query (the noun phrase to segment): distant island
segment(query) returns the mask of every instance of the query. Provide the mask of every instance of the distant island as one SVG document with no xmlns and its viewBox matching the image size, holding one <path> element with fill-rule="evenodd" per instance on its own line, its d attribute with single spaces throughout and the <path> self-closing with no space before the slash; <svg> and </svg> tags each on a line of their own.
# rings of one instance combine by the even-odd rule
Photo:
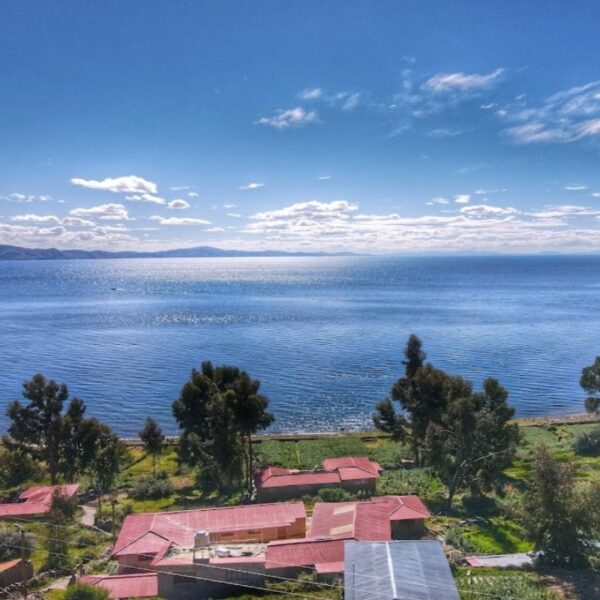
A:
<svg viewBox="0 0 600 600">
<path fill-rule="evenodd" d="M 41 249 L 29 248 L 7 245 L 0 245 L 0 260 L 62 260 L 95 259 L 140 258 L 188 258 L 211 257 L 308 257 L 331 256 L 359 256 L 350 252 L 329 253 L 321 252 L 289 252 L 273 250 L 255 251 L 229 250 L 206 246 L 150 252 L 122 251 L 112 252 L 108 251 L 66 250 L 61 250 L 54 248 Z"/>
</svg>

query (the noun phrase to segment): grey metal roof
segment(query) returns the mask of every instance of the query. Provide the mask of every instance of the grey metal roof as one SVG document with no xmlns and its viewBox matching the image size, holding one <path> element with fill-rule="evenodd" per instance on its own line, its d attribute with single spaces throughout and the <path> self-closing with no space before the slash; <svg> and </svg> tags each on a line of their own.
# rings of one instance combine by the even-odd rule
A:
<svg viewBox="0 0 600 600">
<path fill-rule="evenodd" d="M 380 542 L 360 542 L 347 540 L 345 544 L 345 600 L 460 600 L 454 579 L 440 543 L 432 540 Z"/>
</svg>

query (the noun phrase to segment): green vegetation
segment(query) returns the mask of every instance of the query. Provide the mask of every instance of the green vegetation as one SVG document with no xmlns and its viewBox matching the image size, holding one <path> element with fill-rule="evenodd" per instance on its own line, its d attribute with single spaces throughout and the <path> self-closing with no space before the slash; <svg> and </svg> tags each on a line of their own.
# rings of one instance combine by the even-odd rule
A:
<svg viewBox="0 0 600 600">
<path fill-rule="evenodd" d="M 425 362 L 426 357 L 418 337 L 410 335 L 405 350 L 405 374 L 392 385 L 391 396 L 378 404 L 374 420 L 375 426 L 391 435 L 394 440 L 409 442 L 416 466 L 431 466 L 446 486 L 448 491 L 447 501 L 450 508 L 454 497 L 459 489 L 469 489 L 473 495 L 501 485 L 500 477 L 502 470 L 510 465 L 514 457 L 518 441 L 518 427 L 511 422 L 515 410 L 507 403 L 508 393 L 495 379 L 485 379 L 482 393 L 473 392 L 472 385 L 461 377 L 449 375 Z M 402 412 L 396 412 L 393 401 L 400 404 Z"/>
<path fill-rule="evenodd" d="M 200 371 L 193 370 L 190 380 L 184 384 L 179 399 L 173 403 L 173 413 L 181 432 L 179 443 L 179 462 L 198 468 L 201 481 L 204 487 L 219 489 L 236 488 L 240 480 L 244 479 L 247 496 L 251 496 L 253 483 L 254 461 L 254 450 L 251 436 L 268 427 L 275 418 L 268 411 L 269 399 L 259 393 L 260 381 L 252 378 L 244 371 L 232 366 L 215 367 L 209 362 L 203 362 Z"/>
<path fill-rule="evenodd" d="M 6 561 L 17 558 L 22 557 L 26 558 L 30 557 L 35 546 L 36 538 L 32 533 L 28 532 L 21 528 L 2 527 L 0 530 L 0 562 Z"/>
<path fill-rule="evenodd" d="M 109 600 L 109 594 L 107 590 L 101 587 L 77 583 L 67 588 L 67 589 L 63 596 L 64 600 Z"/>
<path fill-rule="evenodd" d="M 174 489 L 165 472 L 161 472 L 158 476 L 144 477 L 139 480 L 135 487 L 131 491 L 129 496 L 137 500 L 153 500 L 170 497 L 173 493 Z"/>
<path fill-rule="evenodd" d="M 145 452 L 152 457 L 153 475 L 154 477 L 156 474 L 156 467 L 157 461 L 164 447 L 165 437 L 160 427 L 156 421 L 150 417 L 147 417 L 144 428 L 139 432 L 139 436 L 143 444 Z"/>
<path fill-rule="evenodd" d="M 457 582 L 462 600 L 478 600 L 495 597 L 507 600 L 559 600 L 558 596 L 545 588 L 535 574 L 500 571 L 489 569 L 466 570 L 462 569 L 457 575 Z"/>
</svg>

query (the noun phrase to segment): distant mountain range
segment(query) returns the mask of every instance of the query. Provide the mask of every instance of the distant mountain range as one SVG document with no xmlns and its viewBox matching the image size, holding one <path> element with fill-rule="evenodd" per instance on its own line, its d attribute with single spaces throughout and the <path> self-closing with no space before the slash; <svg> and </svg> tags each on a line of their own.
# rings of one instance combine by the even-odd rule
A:
<svg viewBox="0 0 600 600">
<path fill-rule="evenodd" d="M 287 256 L 294 257 L 337 256 L 356 256 L 356 254 L 348 252 L 335 253 L 313 252 L 258 251 L 228 250 L 207 246 L 151 252 L 119 251 L 118 252 L 77 250 L 61 250 L 53 248 L 43 249 L 36 249 L 5 245 L 0 245 L 0 260 L 61 260 L 94 259 L 139 258 L 186 258 L 209 257 L 283 257 Z"/>
</svg>

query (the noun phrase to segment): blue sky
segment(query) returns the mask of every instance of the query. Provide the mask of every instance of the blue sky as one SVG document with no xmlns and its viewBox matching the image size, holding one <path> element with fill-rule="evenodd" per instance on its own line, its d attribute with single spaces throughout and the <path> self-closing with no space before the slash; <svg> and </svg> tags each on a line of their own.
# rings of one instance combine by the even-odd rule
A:
<svg viewBox="0 0 600 600">
<path fill-rule="evenodd" d="M 592 2 L 523 2 L 299 1 L 144 1 L 54 2 L 3 2 L 0 13 L 0 243 L 38 247 L 128 249 L 168 248 L 206 244 L 228 248 L 389 252 L 584 252 L 600 250 L 600 38 L 596 30 L 600 7 Z"/>
</svg>

